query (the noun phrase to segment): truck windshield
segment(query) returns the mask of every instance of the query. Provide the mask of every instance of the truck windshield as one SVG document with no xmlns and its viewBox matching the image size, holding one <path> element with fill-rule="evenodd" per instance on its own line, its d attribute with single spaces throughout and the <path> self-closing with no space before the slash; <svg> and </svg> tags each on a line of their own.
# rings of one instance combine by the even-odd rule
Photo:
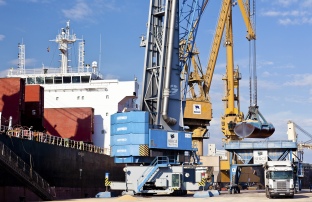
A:
<svg viewBox="0 0 312 202">
<path fill-rule="evenodd" d="M 291 171 L 272 171 L 270 174 L 270 178 L 273 179 L 292 179 L 293 177 L 293 172 Z"/>
</svg>

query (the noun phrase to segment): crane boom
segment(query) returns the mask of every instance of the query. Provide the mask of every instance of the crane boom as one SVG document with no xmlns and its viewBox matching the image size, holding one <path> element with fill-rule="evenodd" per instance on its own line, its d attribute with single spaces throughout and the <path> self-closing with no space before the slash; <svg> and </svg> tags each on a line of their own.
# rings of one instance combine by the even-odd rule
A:
<svg viewBox="0 0 312 202">
<path fill-rule="evenodd" d="M 250 40 L 254 40 L 256 39 L 256 35 L 254 31 L 254 29 L 250 20 L 249 0 L 244 3 L 243 0 L 238 0 L 238 4 L 241 11 L 242 16 L 244 21 L 247 28 L 247 34 L 246 38 L 250 41 Z"/>
<path fill-rule="evenodd" d="M 232 18 L 232 4 L 230 4 L 226 22 L 225 27 L 225 36 L 226 58 L 226 73 L 223 79 L 225 82 L 225 94 L 223 100 L 225 104 L 225 112 L 221 119 L 221 129 L 224 135 L 226 136 L 225 141 L 240 139 L 236 135 L 233 130 L 236 124 L 237 123 L 243 121 L 243 114 L 240 110 L 239 105 L 239 81 L 241 78 L 238 68 L 236 70 L 234 67 L 233 41 Z"/>
<path fill-rule="evenodd" d="M 219 18 L 214 36 L 214 38 L 210 52 L 208 63 L 206 68 L 206 72 L 204 76 L 204 81 L 203 88 L 206 99 L 208 99 L 208 95 L 210 88 L 214 71 L 218 55 L 221 42 L 224 30 L 226 19 L 230 10 L 231 0 L 224 0 L 222 4 L 221 9 L 219 14 Z"/>
</svg>

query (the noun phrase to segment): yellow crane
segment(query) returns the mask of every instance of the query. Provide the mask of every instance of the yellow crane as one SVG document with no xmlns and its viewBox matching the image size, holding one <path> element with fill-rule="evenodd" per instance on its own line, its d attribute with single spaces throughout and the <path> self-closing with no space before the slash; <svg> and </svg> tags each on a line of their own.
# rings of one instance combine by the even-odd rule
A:
<svg viewBox="0 0 312 202">
<path fill-rule="evenodd" d="M 227 63 L 226 68 L 226 73 L 223 79 L 225 82 L 225 95 L 223 99 L 225 106 L 224 114 L 221 119 L 221 129 L 225 137 L 224 141 L 227 141 L 240 139 L 234 132 L 235 124 L 244 121 L 244 116 L 239 107 L 239 81 L 241 78 L 238 68 L 234 69 L 233 42 L 232 17 L 232 7 L 233 5 L 231 0 L 223 0 L 222 3 L 210 53 L 205 74 L 201 67 L 197 50 L 194 54 L 194 57 L 192 61 L 194 71 L 190 73 L 189 80 L 189 85 L 191 94 L 191 98 L 187 100 L 184 115 L 185 122 L 192 126 L 193 133 L 193 137 L 198 137 L 199 138 L 203 137 L 207 130 L 204 126 L 208 125 L 212 118 L 212 108 L 209 96 L 209 92 L 222 38 L 225 30 L 225 42 Z M 248 2 L 244 2 L 241 0 L 237 1 L 247 28 L 247 34 L 246 38 L 249 40 L 255 40 L 255 34 L 250 21 L 247 8 L 248 8 Z M 229 174 L 230 164 L 228 160 L 220 162 L 221 178 L 221 182 L 229 182 Z M 203 113 L 194 114 L 195 107 L 199 105 Z M 198 96 L 195 92 L 195 86 L 198 86 Z"/>
<path fill-rule="evenodd" d="M 184 125 L 188 126 L 190 131 L 192 131 L 193 144 L 197 144 L 199 155 L 202 155 L 203 139 L 208 138 L 208 131 L 207 127 L 212 119 L 212 106 L 209 95 L 209 92 L 218 55 L 223 34 L 226 26 L 226 42 L 225 42 L 227 57 L 227 63 L 226 74 L 223 79 L 225 81 L 226 89 L 225 97 L 222 99 L 225 103 L 225 113 L 221 120 L 221 130 L 226 137 L 225 140 L 230 140 L 239 139 L 234 132 L 235 123 L 243 121 L 243 113 L 240 112 L 239 107 L 239 81 L 241 78 L 238 68 L 234 70 L 233 53 L 232 15 L 232 0 L 223 0 L 219 16 L 218 23 L 216 28 L 205 73 L 202 69 L 198 55 L 198 50 L 194 47 L 192 62 L 193 71 L 189 73 L 188 85 L 189 87 L 190 97 L 186 99 L 186 104 L 184 114 Z M 255 34 L 254 32 L 246 10 L 247 4 L 241 0 L 238 1 L 242 14 L 244 20 L 247 27 L 247 39 L 251 40 L 255 39 Z"/>
<path fill-rule="evenodd" d="M 191 95 L 190 98 L 186 99 L 186 104 L 184 114 L 184 124 L 189 127 L 189 130 L 193 132 L 192 139 L 193 137 L 193 144 L 197 144 L 199 155 L 202 155 L 203 139 L 208 138 L 208 131 L 207 127 L 212 119 L 212 106 L 209 95 L 209 91 L 211 86 L 212 79 L 215 66 L 218 55 L 223 33 L 225 25 L 231 4 L 231 0 L 224 0 L 221 8 L 218 25 L 214 35 L 214 37 L 205 73 L 201 66 L 200 61 L 198 55 L 198 50 L 194 48 L 192 60 L 193 71 L 189 75 L 188 83 L 189 89 Z"/>
<path fill-rule="evenodd" d="M 229 6 L 229 11 L 227 15 L 225 37 L 226 54 L 227 64 L 226 69 L 226 73 L 223 79 L 225 82 L 225 95 L 223 100 L 225 103 L 225 112 L 221 119 L 221 129 L 225 137 L 224 141 L 238 140 L 242 138 L 238 137 L 234 131 L 234 129 L 237 123 L 241 123 L 244 119 L 244 114 L 240 111 L 239 94 L 239 80 L 241 79 L 241 75 L 238 68 L 234 68 L 233 40 L 232 19 L 232 3 Z M 246 37 L 249 41 L 257 39 L 250 19 L 249 0 L 244 1 L 242 0 L 237 0 L 243 19 L 247 28 L 247 35 Z"/>
</svg>

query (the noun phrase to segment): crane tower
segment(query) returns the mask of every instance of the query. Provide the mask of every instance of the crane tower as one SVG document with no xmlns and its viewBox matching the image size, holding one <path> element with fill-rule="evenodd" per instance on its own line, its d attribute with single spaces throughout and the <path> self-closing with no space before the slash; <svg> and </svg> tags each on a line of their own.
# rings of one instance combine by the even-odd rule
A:
<svg viewBox="0 0 312 202">
<path fill-rule="evenodd" d="M 180 54 L 180 41 L 184 39 L 188 40 L 189 33 L 194 33 L 194 24 L 199 19 L 194 18 L 201 9 L 204 0 L 190 0 L 186 1 L 172 0 L 150 0 L 150 4 L 146 38 L 142 38 L 141 45 L 145 47 L 145 54 L 143 75 L 142 96 L 139 110 L 117 113 L 111 116 L 111 142 L 112 150 L 111 154 L 114 158 L 116 163 L 123 163 L 128 165 L 124 168 L 126 178 L 126 182 L 111 182 L 109 187 L 113 190 L 123 190 L 127 194 L 164 194 L 185 195 L 188 190 L 198 190 L 208 186 L 207 180 L 208 172 L 208 167 L 200 165 L 199 158 L 196 154 L 196 149 L 192 147 L 192 134 L 184 131 L 183 118 L 183 111 L 184 107 L 181 75 L 182 67 L 188 60 L 181 61 Z M 192 46 L 196 33 L 188 43 Z M 183 31 L 180 25 L 185 25 Z M 187 13 L 185 9 L 189 9 Z"/>
</svg>

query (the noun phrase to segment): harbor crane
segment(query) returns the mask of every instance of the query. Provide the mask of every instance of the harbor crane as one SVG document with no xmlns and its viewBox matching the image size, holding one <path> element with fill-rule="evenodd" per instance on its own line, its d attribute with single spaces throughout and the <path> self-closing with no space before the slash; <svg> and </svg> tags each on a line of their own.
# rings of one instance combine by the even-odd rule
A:
<svg viewBox="0 0 312 202">
<path fill-rule="evenodd" d="M 115 158 L 115 163 L 127 164 L 124 169 L 126 182 L 106 182 L 111 190 L 123 190 L 125 194 L 161 194 L 184 195 L 190 190 L 201 190 L 208 186 L 209 167 L 201 165 L 196 149 L 192 144 L 192 133 L 184 130 L 183 117 L 184 105 L 184 90 L 182 85 L 188 77 L 181 78 L 181 74 L 191 55 L 195 43 L 197 30 L 201 14 L 205 5 L 206 0 L 150 0 L 150 5 L 147 26 L 146 38 L 142 39 L 141 43 L 145 48 L 145 55 L 142 88 L 142 96 L 139 110 L 130 111 L 126 110 L 122 113 L 116 113 L 111 116 L 111 156 Z M 185 47 L 182 51 L 180 45 L 184 40 Z"/>
</svg>

